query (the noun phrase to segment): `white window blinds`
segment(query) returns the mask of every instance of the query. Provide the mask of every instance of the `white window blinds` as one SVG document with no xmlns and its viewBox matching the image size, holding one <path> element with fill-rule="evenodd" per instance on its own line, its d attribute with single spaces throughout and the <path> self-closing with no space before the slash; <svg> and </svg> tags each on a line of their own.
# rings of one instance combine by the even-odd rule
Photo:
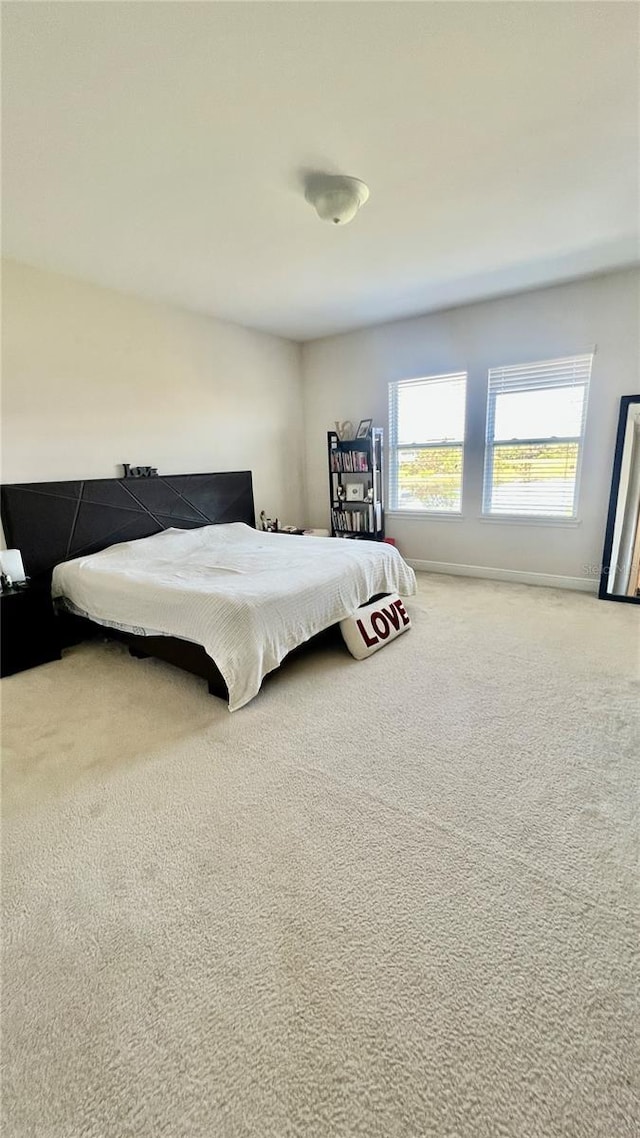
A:
<svg viewBox="0 0 640 1138">
<path fill-rule="evenodd" d="M 465 429 L 466 372 L 442 375 L 389 383 L 389 500 L 391 510 L 421 511 L 459 513 L 461 509 L 464 435 Z"/>
<path fill-rule="evenodd" d="M 586 354 L 518 366 L 493 368 L 489 372 L 483 506 L 484 513 L 490 515 L 521 515 L 566 518 L 576 516 L 578 480 L 587 404 L 587 398 L 593 355 Z"/>
</svg>

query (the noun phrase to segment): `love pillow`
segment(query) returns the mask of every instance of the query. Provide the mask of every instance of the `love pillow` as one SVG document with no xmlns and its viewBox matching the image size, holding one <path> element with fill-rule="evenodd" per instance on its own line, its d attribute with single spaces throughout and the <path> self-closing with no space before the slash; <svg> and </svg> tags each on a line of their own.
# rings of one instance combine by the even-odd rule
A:
<svg viewBox="0 0 640 1138">
<path fill-rule="evenodd" d="M 359 608 L 354 615 L 341 621 L 340 626 L 343 638 L 350 652 L 356 659 L 361 660 L 369 656 L 410 628 L 411 622 L 401 599 L 396 595 L 388 595 L 377 601 Z"/>
</svg>

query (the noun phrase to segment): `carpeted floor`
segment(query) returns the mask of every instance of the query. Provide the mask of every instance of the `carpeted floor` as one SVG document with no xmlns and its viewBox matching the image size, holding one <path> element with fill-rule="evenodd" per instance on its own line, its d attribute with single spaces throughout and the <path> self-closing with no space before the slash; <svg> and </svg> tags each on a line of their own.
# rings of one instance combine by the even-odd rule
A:
<svg viewBox="0 0 640 1138">
<path fill-rule="evenodd" d="M 361 664 L 335 646 L 300 660 L 273 678 L 255 702 L 233 716 L 194 679 L 158 662 L 132 660 L 119 646 L 81 646 L 59 662 L 4 681 L 4 1134 L 9 1138 L 574 1138 L 638 1138 L 638 1035 L 639 611 L 582 594 L 422 575 L 411 632 Z"/>
</svg>

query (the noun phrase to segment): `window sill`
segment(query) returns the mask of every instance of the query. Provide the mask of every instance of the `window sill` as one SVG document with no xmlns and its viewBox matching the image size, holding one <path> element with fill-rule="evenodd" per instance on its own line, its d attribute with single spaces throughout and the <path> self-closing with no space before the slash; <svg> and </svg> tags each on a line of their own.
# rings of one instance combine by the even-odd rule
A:
<svg viewBox="0 0 640 1138">
<path fill-rule="evenodd" d="M 385 509 L 385 517 L 390 518 L 412 520 L 418 520 L 459 521 L 464 520 L 464 515 L 456 512 L 417 510 L 396 510 Z"/>
<path fill-rule="evenodd" d="M 576 518 L 555 517 L 540 515 L 487 515 L 478 516 L 479 521 L 494 524 L 549 526 L 553 528 L 575 528 L 582 524 L 581 520 Z"/>
</svg>

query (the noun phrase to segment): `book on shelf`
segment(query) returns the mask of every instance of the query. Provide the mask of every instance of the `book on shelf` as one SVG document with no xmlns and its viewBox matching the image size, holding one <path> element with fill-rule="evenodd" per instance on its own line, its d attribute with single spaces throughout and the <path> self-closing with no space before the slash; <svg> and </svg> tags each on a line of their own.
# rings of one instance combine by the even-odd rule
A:
<svg viewBox="0 0 640 1138">
<path fill-rule="evenodd" d="M 335 473 L 368 473 L 369 469 L 368 454 L 364 451 L 342 451 L 330 450 L 331 471 Z"/>
<path fill-rule="evenodd" d="M 336 532 L 345 533 L 374 533 L 380 528 L 381 514 L 379 504 L 365 504 L 365 508 L 345 509 L 338 507 L 333 507 L 331 511 L 332 526 Z"/>
</svg>

